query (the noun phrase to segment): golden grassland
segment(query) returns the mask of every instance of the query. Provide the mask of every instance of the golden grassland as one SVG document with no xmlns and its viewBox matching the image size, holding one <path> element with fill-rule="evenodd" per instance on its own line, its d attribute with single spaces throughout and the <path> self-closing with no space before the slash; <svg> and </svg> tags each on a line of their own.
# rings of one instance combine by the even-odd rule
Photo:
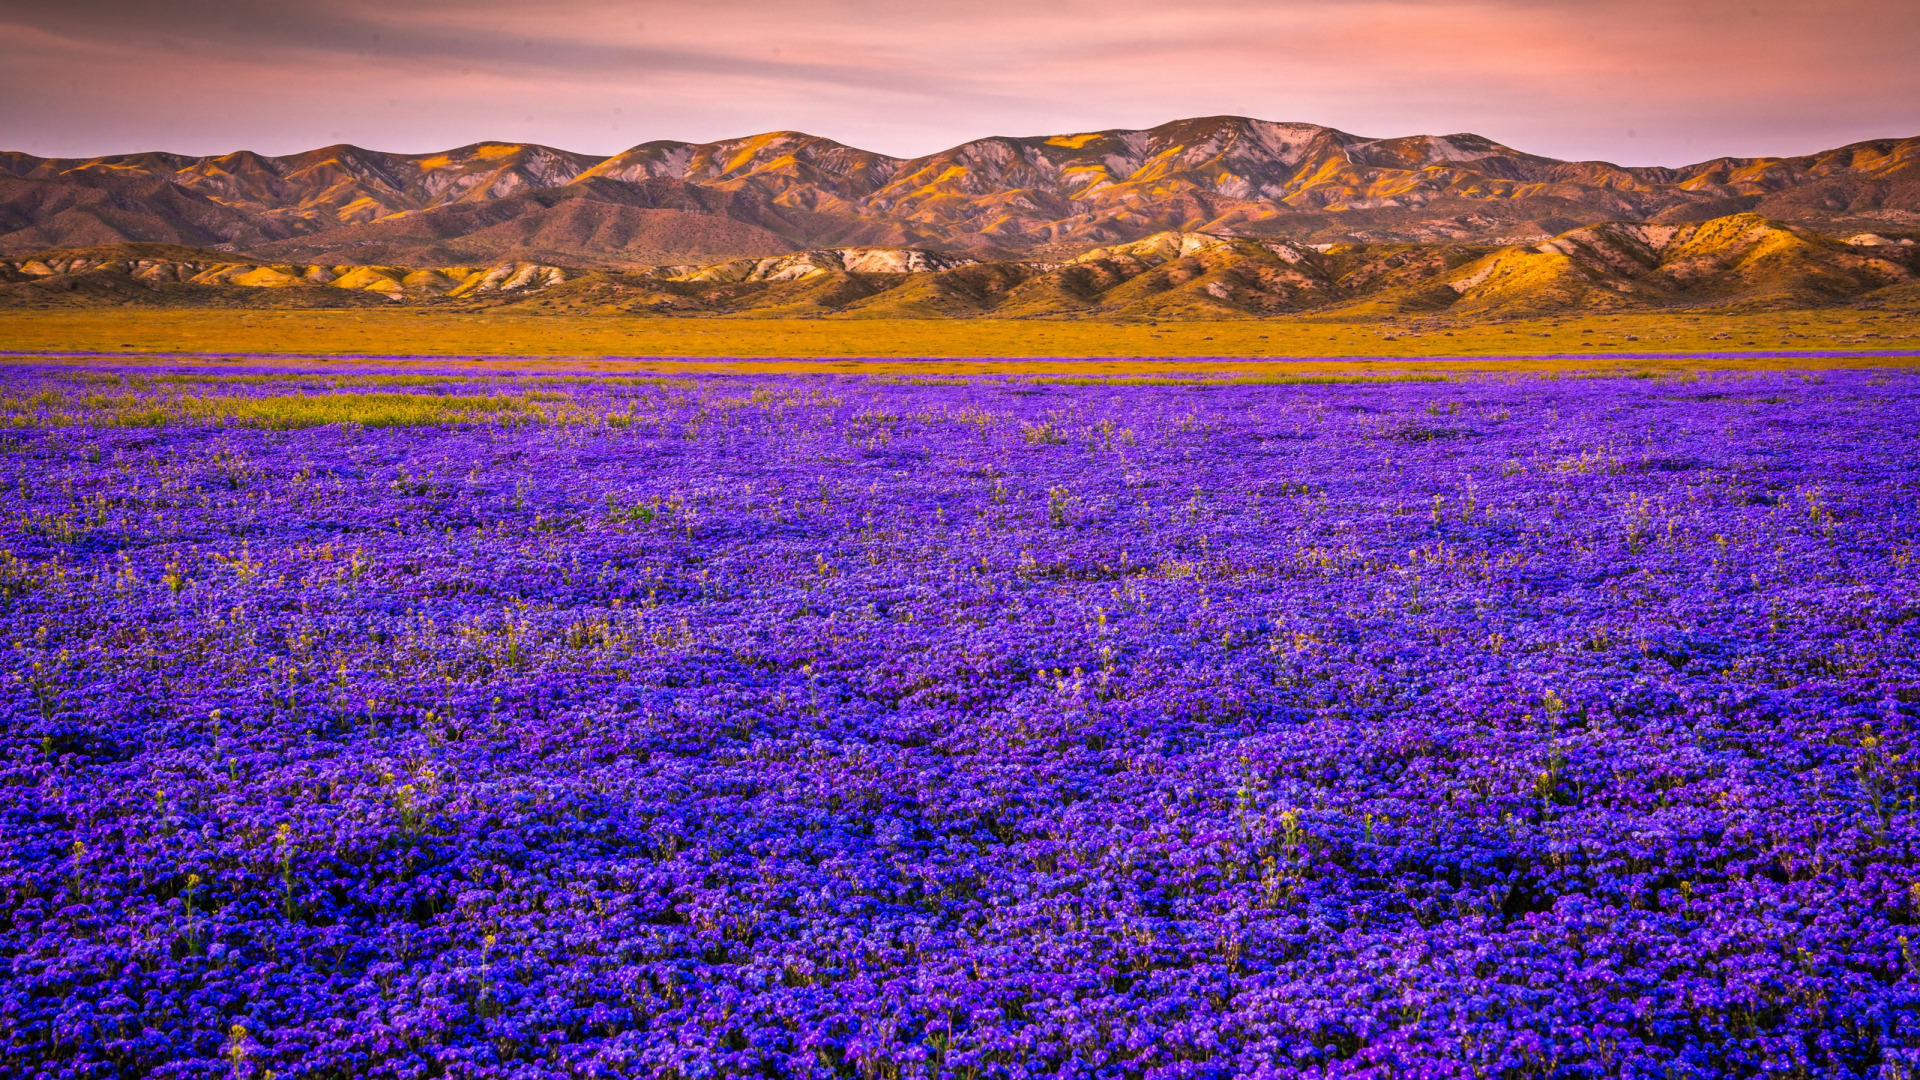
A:
<svg viewBox="0 0 1920 1080">
<path fill-rule="evenodd" d="M 65 357 L 28 354 L 0 359 L 0 366 L 30 366 L 43 371 L 65 369 L 69 376 L 121 379 L 145 392 L 149 378 L 132 373 L 144 367 L 173 374 L 150 378 L 153 383 L 190 377 L 213 393 L 237 392 L 246 385 L 279 386 L 304 395 L 365 388 L 437 385 L 436 393 L 475 394 L 477 386 L 498 385 L 507 396 L 534 394 L 523 387 L 578 387 L 610 381 L 683 386 L 688 375 L 833 375 L 917 383 L 957 383 L 984 377 L 1054 384 L 1163 384 L 1441 381 L 1486 376 L 1693 378 L 1710 371 L 1819 371 L 1863 368 L 1920 371 L 1920 354 L 1881 357 L 1625 357 L 1611 358 L 1505 357 L 1383 360 L 1347 359 L 1280 361 L 1254 359 L 1112 359 L 754 360 L 521 358 L 476 360 L 447 358 L 405 359 L 408 376 L 393 375 L 393 361 L 350 358 L 247 360 L 251 375 L 179 375 L 182 370 L 210 371 L 233 363 L 210 359 Z M 19 397 L 0 400 L 0 411 L 25 402 Z M 99 369 L 110 364 L 120 374 L 103 376 Z M 340 420 L 369 423 L 374 421 L 344 416 Z M 242 413 L 223 413 L 229 419 L 244 419 Z"/>
<path fill-rule="evenodd" d="M 1920 316 L 1904 312 L 1840 309 L 1752 314 L 1669 313 L 1568 317 L 1496 323 L 1451 322 L 1437 318 L 1341 323 L 1300 316 L 1260 320 L 1151 322 L 973 319 L 875 321 L 457 313 L 414 310 L 271 310 L 267 311 L 88 309 L 0 312 L 0 350 L 339 355 L 712 358 L 1013 358 L 1088 357 L 1145 360 L 1163 358 L 1242 358 L 1395 359 L 1743 351 L 1920 349 Z"/>
</svg>

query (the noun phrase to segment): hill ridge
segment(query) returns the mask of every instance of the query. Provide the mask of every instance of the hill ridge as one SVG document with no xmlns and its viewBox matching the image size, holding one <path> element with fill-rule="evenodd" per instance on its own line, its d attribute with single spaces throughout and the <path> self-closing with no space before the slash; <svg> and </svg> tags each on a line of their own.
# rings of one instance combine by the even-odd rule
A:
<svg viewBox="0 0 1920 1080">
<path fill-rule="evenodd" d="M 343 143 L 278 157 L 243 151 L 204 157 L 152 152 L 69 159 L 0 152 L 0 252 L 124 241 L 184 242 L 273 257 L 466 262 L 511 257 L 612 267 L 783 254 L 835 245 L 918 246 L 981 258 L 1060 257 L 1173 229 L 1314 242 L 1422 242 L 1545 239 L 1595 219 L 1685 223 L 1745 211 L 1824 230 L 1920 227 L 1920 138 L 1868 140 L 1805 156 L 1716 159 L 1679 168 L 1554 160 L 1470 132 L 1373 139 L 1325 126 L 1224 115 L 1176 120 L 1150 128 L 982 138 L 912 159 L 890 156 L 799 131 L 774 131 L 704 143 L 655 139 L 603 157 L 531 143 L 481 141 L 433 153 L 391 154 Z"/>
<path fill-rule="evenodd" d="M 1582 312 L 1799 309 L 1849 303 L 1913 305 L 1920 275 L 1920 247 L 1914 239 L 1860 233 L 1843 240 L 1748 213 L 1694 223 L 1598 222 L 1531 244 L 1326 244 L 1175 230 L 1084 251 L 1064 260 L 985 260 L 923 248 L 867 245 L 818 248 L 788 254 L 621 270 L 592 269 L 516 259 L 458 265 L 269 261 L 186 247 L 128 243 L 0 260 L 0 303 L 34 306 L 103 301 L 158 304 L 292 303 L 301 306 L 393 302 L 631 313 L 856 317 L 1231 318 L 1310 313 L 1366 319 L 1448 312 L 1477 319 Z"/>
</svg>

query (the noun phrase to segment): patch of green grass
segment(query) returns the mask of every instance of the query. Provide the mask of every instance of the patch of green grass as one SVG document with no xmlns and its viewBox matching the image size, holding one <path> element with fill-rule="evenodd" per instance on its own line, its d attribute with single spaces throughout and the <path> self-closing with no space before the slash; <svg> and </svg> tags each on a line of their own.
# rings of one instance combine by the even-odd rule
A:
<svg viewBox="0 0 1920 1080">
<path fill-rule="evenodd" d="M 0 399 L 0 426 L 39 427 L 80 423 L 128 427 L 156 427 L 179 423 L 220 424 L 282 430 L 341 424 L 388 427 L 465 424 L 479 422 L 553 422 L 580 414 L 565 396 L 547 393 L 441 395 L 405 393 L 284 393 L 253 396 L 212 394 L 67 394 L 54 390 Z"/>
</svg>

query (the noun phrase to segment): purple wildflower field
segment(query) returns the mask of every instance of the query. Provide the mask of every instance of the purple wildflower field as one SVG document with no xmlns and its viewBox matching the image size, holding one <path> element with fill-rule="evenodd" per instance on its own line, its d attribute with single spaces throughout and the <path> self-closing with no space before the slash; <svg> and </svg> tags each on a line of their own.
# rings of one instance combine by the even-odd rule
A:
<svg viewBox="0 0 1920 1080">
<path fill-rule="evenodd" d="M 16 1077 L 1727 1077 L 1911 1077 L 1920 1069 L 1920 782 L 1914 770 L 1920 702 L 1920 376 L 1896 370 L 1187 386 L 723 376 L 678 379 L 370 374 L 15 363 L 0 370 L 0 703 L 0 1061 Z"/>
</svg>

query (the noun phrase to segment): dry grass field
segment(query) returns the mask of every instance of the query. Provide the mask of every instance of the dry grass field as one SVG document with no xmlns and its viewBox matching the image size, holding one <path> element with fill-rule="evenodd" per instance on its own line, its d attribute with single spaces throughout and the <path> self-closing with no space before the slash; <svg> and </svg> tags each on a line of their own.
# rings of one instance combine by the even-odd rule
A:
<svg viewBox="0 0 1920 1080">
<path fill-rule="evenodd" d="M 1681 314 L 1594 316 L 1478 324 L 1434 318 L 1362 323 L 1321 321 L 1306 317 L 1210 322 L 1117 322 L 981 319 L 862 321 L 801 319 L 671 318 L 615 315 L 476 314 L 411 310 L 191 310 L 87 309 L 0 312 L 0 351 L 286 355 L 351 355 L 790 359 L 803 360 L 875 358 L 1373 359 L 1581 356 L 1920 349 L 1920 317 L 1905 313 L 1840 309 L 1743 315 Z"/>
</svg>

